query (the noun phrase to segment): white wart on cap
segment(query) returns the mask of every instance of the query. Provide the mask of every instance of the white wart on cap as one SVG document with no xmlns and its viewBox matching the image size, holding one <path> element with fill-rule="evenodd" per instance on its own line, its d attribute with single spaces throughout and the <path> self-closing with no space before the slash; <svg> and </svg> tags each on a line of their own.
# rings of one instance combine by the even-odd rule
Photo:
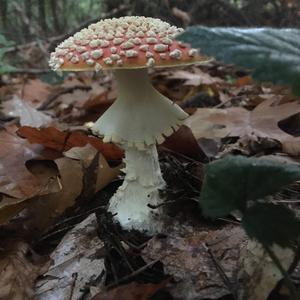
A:
<svg viewBox="0 0 300 300">
<path fill-rule="evenodd" d="M 154 18 L 135 16 L 126 16 L 126 17 L 106 19 L 93 24 L 77 33 L 60 44 L 51 55 L 49 64 L 53 70 L 72 70 L 76 71 L 83 70 L 119 69 L 157 67 L 192 64 L 198 61 L 206 61 L 207 57 L 200 56 L 197 50 L 190 47 L 190 46 L 174 40 L 175 37 L 183 31 L 183 29 L 171 25 L 166 22 Z"/>
</svg>

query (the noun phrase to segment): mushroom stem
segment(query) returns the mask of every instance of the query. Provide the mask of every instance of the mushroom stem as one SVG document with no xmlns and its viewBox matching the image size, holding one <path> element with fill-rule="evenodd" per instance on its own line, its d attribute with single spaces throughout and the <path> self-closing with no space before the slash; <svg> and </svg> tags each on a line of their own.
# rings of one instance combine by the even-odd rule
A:
<svg viewBox="0 0 300 300">
<path fill-rule="evenodd" d="M 112 142 L 134 146 L 143 150 L 144 145 L 159 144 L 165 140 L 164 136 L 169 136 L 179 127 L 187 115 L 182 109 L 170 100 L 158 92 L 152 85 L 148 76 L 147 69 L 136 69 L 128 70 L 115 70 L 114 72 L 117 82 L 118 95 L 117 99 L 111 106 L 99 119 L 95 124 L 92 129 L 95 134 L 104 136 L 104 142 Z"/>
<path fill-rule="evenodd" d="M 108 142 L 112 141 L 119 144 L 125 151 L 126 174 L 124 182 L 110 201 L 109 210 L 114 214 L 116 214 L 115 219 L 124 227 L 128 229 L 135 229 L 151 233 L 158 232 L 160 223 L 157 217 L 161 212 L 161 208 L 152 208 L 147 205 L 156 206 L 163 202 L 159 195 L 159 189 L 163 188 L 165 184 L 161 174 L 156 146 L 164 141 L 165 137 L 170 135 L 178 128 L 182 121 L 188 116 L 182 109 L 160 93 L 152 86 L 148 76 L 147 69 L 134 69 L 132 70 L 114 70 L 118 86 L 118 96 L 116 101 L 112 105 L 99 119 L 95 124 L 92 129 L 95 134 L 104 136 L 103 141 Z"/>
<path fill-rule="evenodd" d="M 158 217 L 161 213 L 161 207 L 155 207 L 163 202 L 159 195 L 159 190 L 164 188 L 165 184 L 161 172 L 159 164 L 157 151 L 155 145 L 150 145 L 143 150 L 139 150 L 134 147 L 125 147 L 125 157 L 124 161 L 126 165 L 125 169 L 123 171 L 126 173 L 123 184 L 119 188 L 110 201 L 109 211 L 115 214 L 115 219 L 125 228 L 129 229 L 133 228 L 150 233 L 158 232 L 161 225 Z"/>
</svg>

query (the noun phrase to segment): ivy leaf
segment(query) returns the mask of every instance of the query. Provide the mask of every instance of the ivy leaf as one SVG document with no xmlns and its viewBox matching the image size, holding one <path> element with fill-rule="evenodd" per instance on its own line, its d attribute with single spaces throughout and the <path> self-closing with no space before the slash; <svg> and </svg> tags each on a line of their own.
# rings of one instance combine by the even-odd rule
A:
<svg viewBox="0 0 300 300">
<path fill-rule="evenodd" d="M 296 218 L 294 212 L 284 205 L 277 205 L 270 203 L 256 203 L 246 210 L 242 220 L 242 224 L 247 234 L 251 238 L 256 238 L 261 243 L 270 246 L 274 243 L 278 244 L 283 247 L 291 246 L 294 241 L 300 236 L 300 220 Z"/>
<path fill-rule="evenodd" d="M 299 179 L 300 179 L 300 168 L 296 166 L 283 164 L 268 160 L 263 160 L 252 158 L 248 158 L 241 156 L 228 156 L 224 158 L 213 162 L 208 165 L 202 187 L 200 202 L 204 215 L 214 218 L 223 216 L 228 214 L 234 210 L 239 210 L 244 213 L 247 206 L 247 201 L 260 199 L 265 197 L 278 191 L 283 187 Z"/>
<path fill-rule="evenodd" d="M 199 26 L 187 28 L 186 32 L 179 36 L 178 39 L 190 43 L 193 47 L 200 48 L 204 54 L 215 56 L 219 60 L 229 63 L 235 64 L 247 68 L 254 69 L 253 77 L 259 80 L 270 81 L 280 84 L 291 84 L 294 92 L 300 96 L 300 30 L 296 29 L 282 29 L 260 28 L 247 29 L 233 28 L 210 28 Z"/>
</svg>

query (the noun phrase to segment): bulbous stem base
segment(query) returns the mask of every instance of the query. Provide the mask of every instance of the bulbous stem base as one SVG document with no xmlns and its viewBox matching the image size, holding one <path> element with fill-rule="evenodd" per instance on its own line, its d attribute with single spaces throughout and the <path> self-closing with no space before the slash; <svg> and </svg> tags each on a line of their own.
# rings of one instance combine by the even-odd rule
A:
<svg viewBox="0 0 300 300">
<path fill-rule="evenodd" d="M 135 147 L 125 147 L 125 157 L 124 161 L 126 165 L 125 169 L 123 170 L 126 174 L 122 185 L 113 196 L 110 201 L 109 207 L 109 211 L 115 215 L 115 220 L 119 222 L 122 227 L 126 229 L 134 229 L 142 231 L 147 231 L 147 233 L 155 233 L 159 231 L 161 227 L 159 219 L 159 215 L 161 214 L 162 208 L 157 206 L 161 204 L 162 200 L 159 194 L 159 190 L 165 187 L 165 181 L 163 180 L 159 164 L 157 150 L 155 145 L 150 145 L 143 150 L 139 150 Z"/>
</svg>

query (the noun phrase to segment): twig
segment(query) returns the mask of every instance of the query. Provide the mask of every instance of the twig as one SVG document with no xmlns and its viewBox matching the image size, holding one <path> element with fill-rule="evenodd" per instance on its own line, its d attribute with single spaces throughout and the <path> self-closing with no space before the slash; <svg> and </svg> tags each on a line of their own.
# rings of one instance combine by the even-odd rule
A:
<svg viewBox="0 0 300 300">
<path fill-rule="evenodd" d="M 104 211 L 106 206 L 102 205 L 104 206 L 98 206 L 94 208 L 77 215 L 70 217 L 67 218 L 62 220 L 62 221 L 56 223 L 50 228 L 49 228 L 48 232 L 49 232 L 62 225 L 69 222 L 93 213 L 97 212 L 98 210 L 102 210 Z"/>
<path fill-rule="evenodd" d="M 232 283 L 226 274 L 225 271 L 222 266 L 219 262 L 217 258 L 216 258 L 211 250 L 206 243 L 203 243 L 204 247 L 211 257 L 213 261 L 215 264 L 217 270 L 220 274 L 224 282 L 228 289 L 232 294 L 234 298 L 234 299 L 238 299 L 237 293 L 237 289 L 236 288 Z"/>
<path fill-rule="evenodd" d="M 281 273 L 284 278 L 284 281 L 286 285 L 290 291 L 292 299 L 295 300 L 299 300 L 300 298 L 300 296 L 292 280 L 291 279 L 290 274 L 285 270 L 280 261 L 276 255 L 273 251 L 268 245 L 264 244 L 262 244 L 264 248 L 277 267 Z"/>
<path fill-rule="evenodd" d="M 223 221 L 237 225 L 241 225 L 241 222 L 236 221 L 228 219 L 229 218 L 220 218 L 220 217 L 216 219 Z"/>
<path fill-rule="evenodd" d="M 72 276 L 72 280 L 71 289 L 69 297 L 69 300 L 72 300 L 73 298 L 74 290 L 78 276 L 78 275 L 77 271 L 76 273 L 73 273 Z"/>
<path fill-rule="evenodd" d="M 112 288 L 134 277 L 138 275 L 150 267 L 151 267 L 159 261 L 160 260 L 156 260 L 134 271 L 130 274 L 120 279 L 115 283 L 111 284 L 106 287 L 108 289 Z"/>
<path fill-rule="evenodd" d="M 69 230 L 70 229 L 74 228 L 76 225 L 77 224 L 73 225 L 67 226 L 58 230 L 42 236 L 38 241 L 39 244 L 40 242 L 45 240 L 55 235 Z"/>
<path fill-rule="evenodd" d="M 177 152 L 174 151 L 164 146 L 160 146 L 160 150 L 161 149 L 166 152 L 168 152 L 176 156 L 182 157 L 183 158 L 191 162 L 194 162 L 195 164 L 203 166 L 203 163 L 200 162 L 196 160 L 181 153 Z"/>
<path fill-rule="evenodd" d="M 298 199 L 289 199 L 287 200 L 276 200 L 273 202 L 280 203 L 286 203 L 291 204 L 300 203 L 300 200 Z"/>
</svg>

